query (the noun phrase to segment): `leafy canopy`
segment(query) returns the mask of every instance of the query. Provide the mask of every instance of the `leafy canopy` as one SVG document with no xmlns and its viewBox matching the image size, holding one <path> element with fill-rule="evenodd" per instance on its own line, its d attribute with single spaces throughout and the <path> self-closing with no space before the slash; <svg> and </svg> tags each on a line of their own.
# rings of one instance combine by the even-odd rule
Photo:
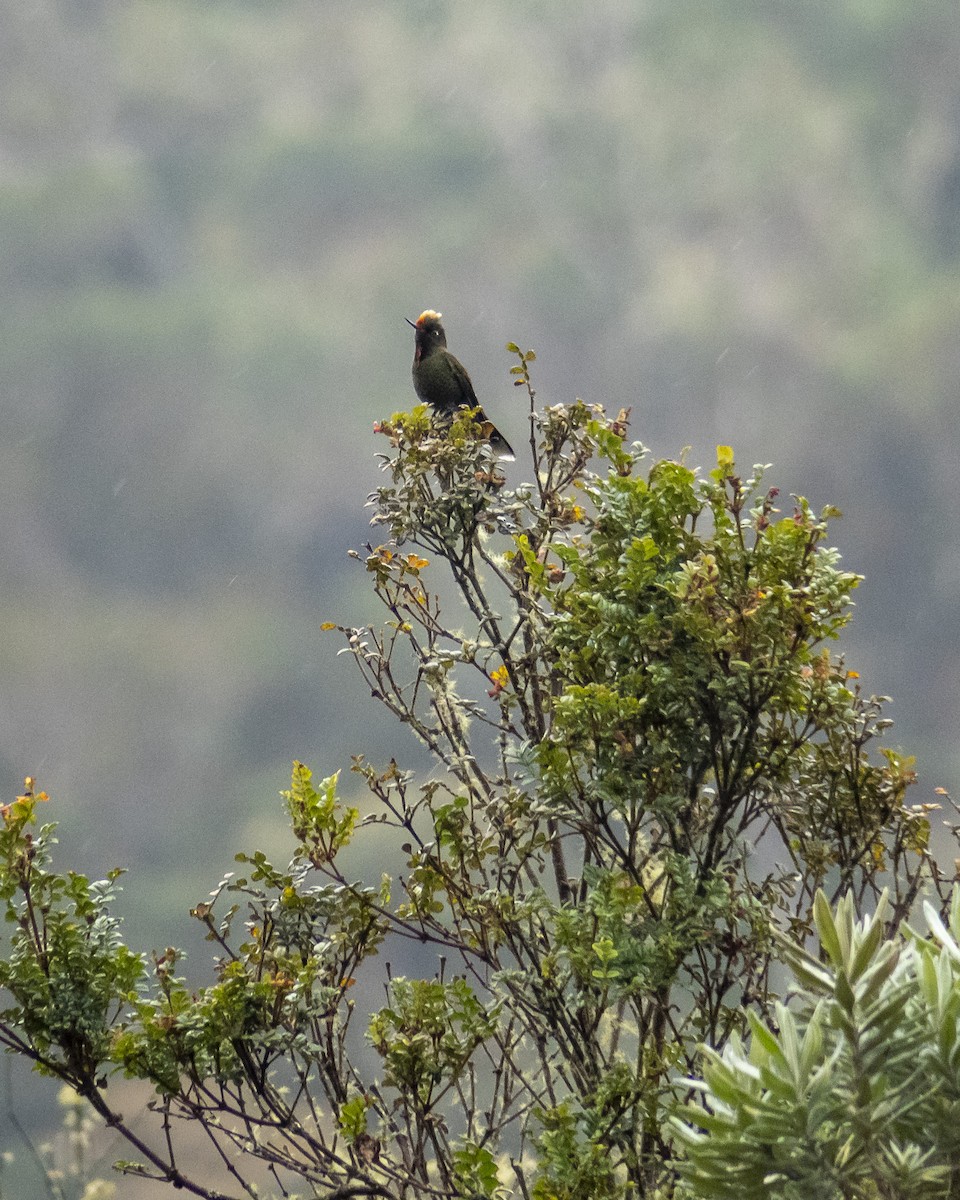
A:
<svg viewBox="0 0 960 1200">
<path fill-rule="evenodd" d="M 925 882 L 943 886 L 928 855 L 929 812 L 906 803 L 912 760 L 871 747 L 886 725 L 881 704 L 832 651 L 858 581 L 826 541 L 833 512 L 797 499 L 784 516 L 759 467 L 743 478 L 726 446 L 705 479 L 681 461 L 647 462 L 644 447 L 627 441 L 628 417 L 579 402 L 536 409 L 531 353 L 512 345 L 514 382 L 529 402 L 530 481 L 509 488 L 470 411 L 437 427 L 422 406 L 382 422 L 384 482 L 372 496 L 373 523 L 387 538 L 358 552 L 386 621 L 361 627 L 332 622 L 375 700 L 429 749 L 435 768 L 421 782 L 397 763 L 352 759 L 368 804 L 344 801 L 337 772 L 318 781 L 298 762 L 284 797 L 298 849 L 283 869 L 254 851 L 193 912 L 215 950 L 214 983 L 200 988 L 181 977 L 176 949 L 153 955 L 152 970 L 120 940 L 112 886 L 53 871 L 51 826 L 33 833 L 37 797 L 32 791 L 6 809 L 0 839 L 0 890 L 12 932 L 0 979 L 11 1001 L 0 1015 L 0 1041 L 74 1087 L 137 1151 L 122 1168 L 206 1197 L 249 1194 L 269 1184 L 275 1195 L 485 1197 L 586 1200 L 672 1194 L 683 1161 L 706 1161 L 703 1144 L 672 1116 L 691 1096 L 700 1042 L 733 1055 L 773 1017 L 790 1024 L 774 993 L 775 926 L 805 937 L 818 888 L 871 903 L 887 888 L 886 928 L 905 918 Z M 110 1081 L 119 1071 L 154 1086 L 159 1139 L 141 1136 L 113 1105 Z M 174 1135 L 182 1120 L 205 1130 L 223 1181 L 182 1168 Z M 732 1068 L 713 1056 L 708 1087 Z M 376 862 L 376 878 L 357 880 L 356 865 Z M 716 1130 L 710 1104 L 690 1112 Z"/>
</svg>

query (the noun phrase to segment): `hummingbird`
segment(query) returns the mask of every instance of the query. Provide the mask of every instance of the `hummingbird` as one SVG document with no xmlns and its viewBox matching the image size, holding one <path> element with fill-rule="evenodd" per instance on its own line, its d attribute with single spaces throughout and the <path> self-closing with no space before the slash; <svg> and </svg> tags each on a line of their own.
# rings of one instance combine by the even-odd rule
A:
<svg viewBox="0 0 960 1200">
<path fill-rule="evenodd" d="M 491 447 L 500 459 L 512 461 L 515 454 L 506 439 L 486 416 L 480 406 L 468 373 L 460 362 L 447 348 L 446 335 L 441 320 L 442 314 L 428 309 L 421 313 L 416 322 L 405 318 L 415 331 L 415 350 L 412 372 L 413 383 L 417 396 L 439 414 L 452 417 L 460 407 L 477 409 L 475 417 Z"/>
</svg>

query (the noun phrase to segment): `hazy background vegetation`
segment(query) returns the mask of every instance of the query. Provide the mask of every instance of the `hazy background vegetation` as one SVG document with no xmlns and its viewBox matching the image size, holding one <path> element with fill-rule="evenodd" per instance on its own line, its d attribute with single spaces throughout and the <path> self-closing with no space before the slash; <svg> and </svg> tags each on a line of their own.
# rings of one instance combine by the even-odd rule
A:
<svg viewBox="0 0 960 1200">
<path fill-rule="evenodd" d="M 845 511 L 838 535 L 847 566 L 867 575 L 846 649 L 867 690 L 895 695 L 893 742 L 918 753 L 920 801 L 955 781 L 960 693 L 957 379 L 960 368 L 960 24 L 955 0 L 906 5 L 886 0 L 598 0 L 594 3 L 276 0 L 0 0 L 0 605 L 0 782 L 8 800 L 31 772 L 51 795 L 67 863 L 98 875 L 117 863 L 135 868 L 125 899 L 130 941 L 145 949 L 166 944 L 242 847 L 283 854 L 288 841 L 277 795 L 296 756 L 324 774 L 348 765 L 351 753 L 423 761 L 361 690 L 320 621 L 375 619 L 362 569 L 345 554 L 370 536 L 363 501 L 376 482 L 374 419 L 411 404 L 412 333 L 402 318 L 437 307 L 490 415 L 516 445 L 524 440 L 523 408 L 509 381 L 508 338 L 536 348 L 538 399 L 633 407 L 633 433 L 655 451 L 710 468 L 717 441 L 734 445 L 739 463 L 773 462 L 770 482 Z"/>
</svg>

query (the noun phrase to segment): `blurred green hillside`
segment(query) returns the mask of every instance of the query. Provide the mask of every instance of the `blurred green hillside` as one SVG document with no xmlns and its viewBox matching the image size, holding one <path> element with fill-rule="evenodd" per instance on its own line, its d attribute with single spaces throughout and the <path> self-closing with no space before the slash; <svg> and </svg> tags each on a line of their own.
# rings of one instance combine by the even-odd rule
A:
<svg viewBox="0 0 960 1200">
<path fill-rule="evenodd" d="M 960 362 L 960 19 L 955 0 L 906 6 L 882 0 L 676 0 L 467 4 L 421 0 L 335 5 L 326 0 L 34 0 L 0 5 L 0 607 L 0 779 L 9 800 L 28 771 L 53 795 L 67 863 L 97 874 L 118 863 L 136 868 L 126 899 L 132 944 L 165 946 L 242 846 L 280 854 L 287 840 L 277 795 L 296 756 L 328 774 L 358 752 L 417 765 L 416 747 L 382 719 L 318 624 L 376 619 L 361 570 L 344 553 L 370 536 L 363 501 L 378 479 L 372 421 L 414 401 L 409 379 L 412 336 L 401 318 L 437 307 L 490 415 L 517 446 L 525 427 L 502 347 L 509 338 L 537 348 L 538 399 L 633 407 L 633 432 L 656 452 L 710 465 L 715 442 L 734 444 L 740 463 L 774 462 L 769 482 L 842 507 L 845 564 L 868 575 L 846 648 L 867 689 L 896 696 L 894 741 L 918 753 L 922 795 L 954 781 L 960 688 L 957 380 Z"/>
<path fill-rule="evenodd" d="M 0 487 L 4 641 L 0 669 L 0 775 L 8 799 L 29 771 L 51 795 L 70 864 L 98 873 L 117 863 L 138 867 L 128 897 L 131 939 L 148 947 L 172 936 L 171 920 L 204 894 L 242 846 L 286 844 L 277 793 L 295 756 L 329 773 L 358 752 L 419 762 L 412 742 L 388 726 L 318 627 L 322 619 L 373 620 L 362 572 L 344 553 L 370 536 L 362 503 L 377 480 L 373 420 L 410 404 L 411 333 L 402 318 L 436 306 L 491 415 L 517 445 L 525 427 L 502 347 L 509 338 L 537 348 L 538 399 L 633 407 L 633 433 L 656 451 L 711 465 L 715 442 L 734 444 L 740 463 L 774 462 L 769 481 L 845 510 L 840 536 L 847 566 L 868 575 L 847 652 L 867 688 L 897 697 L 895 741 L 919 753 L 922 798 L 957 774 L 960 523 L 955 518 L 960 346 L 960 22 L 956 2 L 681 0 L 461 4 L 423 0 L 337 5 L 321 0 L 33 0 L 0 6 Z"/>
</svg>

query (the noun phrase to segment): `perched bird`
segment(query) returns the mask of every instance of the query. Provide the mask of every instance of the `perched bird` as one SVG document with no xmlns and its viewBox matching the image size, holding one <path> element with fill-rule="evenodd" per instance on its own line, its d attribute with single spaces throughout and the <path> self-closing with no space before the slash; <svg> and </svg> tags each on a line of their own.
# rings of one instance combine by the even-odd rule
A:
<svg viewBox="0 0 960 1200">
<path fill-rule="evenodd" d="M 415 351 L 412 369 L 413 384 L 418 397 L 440 415 L 453 416 L 459 408 L 466 407 L 477 410 L 475 418 L 482 428 L 484 435 L 499 458 L 510 461 L 514 459 L 513 450 L 500 432 L 486 417 L 478 401 L 468 373 L 458 359 L 446 349 L 446 336 L 441 321 L 441 313 L 426 309 L 415 322 L 406 320 L 415 329 Z"/>
</svg>

